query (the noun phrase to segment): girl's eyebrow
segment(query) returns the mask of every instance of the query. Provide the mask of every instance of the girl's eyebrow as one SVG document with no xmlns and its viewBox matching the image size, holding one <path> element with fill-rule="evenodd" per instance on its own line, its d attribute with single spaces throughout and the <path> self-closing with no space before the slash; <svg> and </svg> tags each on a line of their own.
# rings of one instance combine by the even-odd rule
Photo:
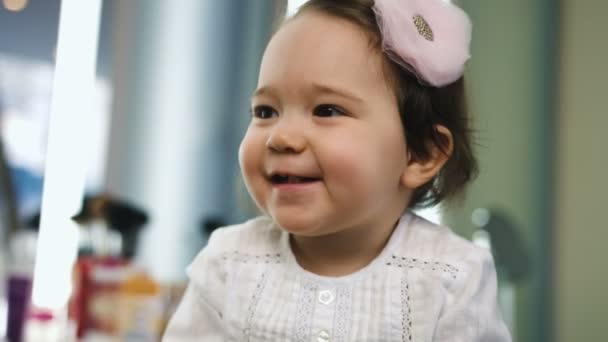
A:
<svg viewBox="0 0 608 342">
<path fill-rule="evenodd" d="M 347 98 L 356 102 L 364 102 L 361 98 L 349 91 L 335 87 L 328 86 L 315 83 L 313 83 L 312 87 L 315 92 L 322 94 L 332 94 Z"/>
<path fill-rule="evenodd" d="M 275 89 L 272 87 L 268 86 L 264 86 L 255 90 L 251 97 L 254 98 L 260 96 L 269 95 L 267 96 L 272 96 L 272 94 L 276 93 Z"/>
<path fill-rule="evenodd" d="M 361 98 L 354 94 L 346 90 L 335 87 L 328 86 L 316 83 L 313 83 L 311 87 L 312 89 L 311 93 L 319 94 L 323 94 L 336 95 L 347 98 L 356 102 L 364 102 Z M 263 96 L 275 96 L 277 92 L 277 89 L 271 86 L 265 86 L 260 88 L 259 88 L 253 93 L 252 98 Z"/>
</svg>

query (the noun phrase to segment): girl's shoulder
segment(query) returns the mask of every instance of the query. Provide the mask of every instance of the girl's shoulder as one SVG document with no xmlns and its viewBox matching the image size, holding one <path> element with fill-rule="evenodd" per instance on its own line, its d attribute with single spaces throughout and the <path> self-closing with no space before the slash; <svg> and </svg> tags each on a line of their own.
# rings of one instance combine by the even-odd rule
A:
<svg viewBox="0 0 608 342">
<path fill-rule="evenodd" d="M 487 250 L 458 235 L 450 228 L 444 225 L 434 223 L 412 213 L 412 218 L 408 228 L 407 241 L 408 247 L 417 252 L 442 257 L 459 258 L 461 255 L 482 253 Z"/>
<path fill-rule="evenodd" d="M 467 279 L 473 274 L 493 272 L 494 264 L 490 251 L 477 245 L 453 232 L 449 227 L 433 223 L 412 213 L 412 217 L 405 234 L 401 236 L 401 243 L 397 244 L 396 253 L 410 260 L 415 260 L 424 265 L 439 264 L 450 271 L 450 278 L 459 279 Z"/>
<path fill-rule="evenodd" d="M 221 254 L 227 252 L 235 251 L 253 253 L 257 253 L 266 252 L 278 248 L 282 234 L 280 229 L 276 225 L 270 218 L 264 216 L 260 216 L 239 224 L 223 227 L 215 230 L 211 235 L 205 248 L 214 254 Z"/>
<path fill-rule="evenodd" d="M 192 277 L 197 278 L 196 274 L 204 270 L 208 270 L 213 269 L 218 270 L 224 267 L 229 262 L 237 260 L 244 260 L 250 256 L 272 256 L 279 252 L 282 235 L 282 232 L 270 218 L 261 216 L 254 218 L 242 223 L 216 229 L 209 238 L 206 246 L 201 250 L 188 267 L 188 274 Z"/>
</svg>

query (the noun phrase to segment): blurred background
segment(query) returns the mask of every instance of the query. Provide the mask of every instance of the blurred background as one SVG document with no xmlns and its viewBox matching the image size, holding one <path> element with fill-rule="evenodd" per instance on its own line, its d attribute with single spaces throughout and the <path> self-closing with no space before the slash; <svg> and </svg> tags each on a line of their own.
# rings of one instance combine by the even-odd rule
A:
<svg viewBox="0 0 608 342">
<path fill-rule="evenodd" d="M 237 147 L 249 121 L 249 97 L 255 86 L 259 61 L 274 28 L 304 1 L 270 0 L 130 0 L 1 0 L 0 13 L 0 296 L 0 333 L 7 341 L 154 340 L 160 335 L 186 284 L 184 268 L 205 243 L 209 233 L 218 226 L 239 222 L 256 214 L 241 181 L 237 160 Z M 605 108 L 608 50 L 604 20 L 608 2 L 586 0 L 486 1 L 459 0 L 473 21 L 473 51 L 467 75 L 471 109 L 474 115 L 481 172 L 462 207 L 434 207 L 421 213 L 430 219 L 451 226 L 458 234 L 492 250 L 499 270 L 499 300 L 505 318 L 518 342 L 560 341 L 598 341 L 605 336 L 608 296 L 604 293 L 608 280 L 603 253 L 608 233 L 601 205 L 607 190 L 608 159 L 603 140 L 608 121 Z"/>
</svg>

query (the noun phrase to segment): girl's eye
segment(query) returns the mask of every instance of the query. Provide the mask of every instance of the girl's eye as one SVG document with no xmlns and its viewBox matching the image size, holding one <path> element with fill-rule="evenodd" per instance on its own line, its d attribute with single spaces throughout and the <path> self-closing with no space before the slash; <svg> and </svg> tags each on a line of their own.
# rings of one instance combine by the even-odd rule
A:
<svg viewBox="0 0 608 342">
<path fill-rule="evenodd" d="M 255 118 L 264 119 L 268 119 L 273 117 L 277 115 L 278 113 L 272 108 L 268 106 L 258 106 L 252 109 L 252 114 Z"/>
<path fill-rule="evenodd" d="M 345 115 L 345 111 L 340 108 L 340 107 L 333 105 L 318 105 L 314 110 L 314 115 L 321 117 L 332 117 Z"/>
</svg>

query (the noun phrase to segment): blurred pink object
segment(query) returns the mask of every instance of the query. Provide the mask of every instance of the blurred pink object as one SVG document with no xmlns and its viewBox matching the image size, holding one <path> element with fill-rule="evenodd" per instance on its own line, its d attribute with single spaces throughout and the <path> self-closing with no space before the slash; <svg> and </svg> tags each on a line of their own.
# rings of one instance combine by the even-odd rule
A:
<svg viewBox="0 0 608 342">
<path fill-rule="evenodd" d="M 391 59 L 415 74 L 421 83 L 437 87 L 445 86 L 457 80 L 463 75 L 465 64 L 470 57 L 470 46 L 472 25 L 467 15 L 463 10 L 446 0 L 375 0 L 374 8 L 383 37 L 383 49 Z"/>
</svg>

